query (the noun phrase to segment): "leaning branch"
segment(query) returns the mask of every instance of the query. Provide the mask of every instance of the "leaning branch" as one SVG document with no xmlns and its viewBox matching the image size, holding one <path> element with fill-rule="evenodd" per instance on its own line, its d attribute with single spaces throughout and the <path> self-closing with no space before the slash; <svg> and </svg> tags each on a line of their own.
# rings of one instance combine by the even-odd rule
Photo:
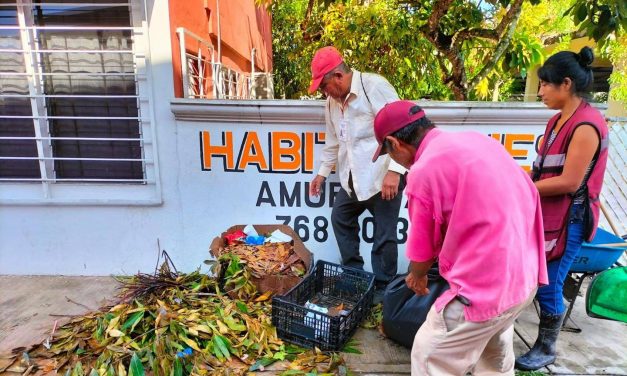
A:
<svg viewBox="0 0 627 376">
<path fill-rule="evenodd" d="M 453 35 L 452 44 L 456 46 L 460 46 L 463 41 L 475 37 L 486 39 L 499 40 L 499 35 L 496 31 L 491 29 L 477 28 L 470 29 L 461 30 L 457 32 Z"/>
<path fill-rule="evenodd" d="M 512 37 L 521 13 L 522 5 L 523 0 L 515 0 L 512 4 L 506 15 L 499 25 L 499 28 L 507 16 L 510 21 L 504 34 L 501 38 L 497 45 L 493 54 L 489 58 L 476 76 L 474 76 L 468 85 L 469 89 L 473 88 L 482 80 L 487 76 L 489 72 L 493 69 L 497 62 L 510 45 Z"/>
<path fill-rule="evenodd" d="M 502 35 L 505 30 L 509 30 L 512 23 L 516 24 L 520 16 L 523 0 L 515 0 L 510 6 L 510 7 L 499 23 L 495 30 L 498 35 Z"/>
</svg>

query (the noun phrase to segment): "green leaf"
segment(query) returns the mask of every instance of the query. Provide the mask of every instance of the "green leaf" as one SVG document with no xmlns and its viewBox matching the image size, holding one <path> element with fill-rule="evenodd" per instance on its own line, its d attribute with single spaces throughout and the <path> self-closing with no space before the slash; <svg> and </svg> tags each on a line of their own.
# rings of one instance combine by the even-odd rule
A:
<svg viewBox="0 0 627 376">
<path fill-rule="evenodd" d="M 362 353 L 359 349 L 355 348 L 360 344 L 354 340 L 351 340 L 346 343 L 346 344 L 342 349 L 341 351 L 345 353 L 359 354 L 363 354 Z"/>
<path fill-rule="evenodd" d="M 272 364 L 277 361 L 277 359 L 269 358 L 265 357 L 258 360 L 249 368 L 249 372 L 253 372 L 258 371 L 262 368 L 260 367 L 265 367 Z"/>
<path fill-rule="evenodd" d="M 285 360 L 286 355 L 287 355 L 286 353 L 282 351 L 279 351 L 274 354 L 273 359 L 280 360 Z"/>
<path fill-rule="evenodd" d="M 73 370 L 71 374 L 71 376 L 84 376 L 84 372 L 82 367 L 82 363 L 79 361 L 78 361 Z"/>
<path fill-rule="evenodd" d="M 140 359 L 137 354 L 138 353 L 133 353 L 129 366 L 128 375 L 131 376 L 144 376 L 145 372 L 144 373 L 144 368 Z"/>
<path fill-rule="evenodd" d="M 285 347 L 285 351 L 289 354 L 299 354 L 304 352 L 308 350 L 304 348 L 296 345 L 288 344 Z"/>
<path fill-rule="evenodd" d="M 183 369 L 182 364 L 180 358 L 176 357 L 178 358 L 175 358 L 174 363 L 172 376 L 183 376 Z"/>
<path fill-rule="evenodd" d="M 90 373 L 89 376 L 99 376 L 99 375 L 98 371 L 94 368 L 92 368 Z"/>
<path fill-rule="evenodd" d="M 533 58 L 532 63 L 535 64 L 533 65 L 540 64 L 542 60 L 542 54 L 539 50 L 535 49 L 532 52 L 532 56 Z"/>
<path fill-rule="evenodd" d="M 580 23 L 585 20 L 588 14 L 587 11 L 585 2 L 581 2 L 583 3 L 580 3 L 576 11 L 574 20 L 576 25 Z"/>
<path fill-rule="evenodd" d="M 240 312 L 245 313 L 249 313 L 247 305 L 241 301 L 237 300 L 239 301 L 236 301 L 236 305 Z"/>
<path fill-rule="evenodd" d="M 132 332 L 135 327 L 143 317 L 144 315 L 144 311 L 140 311 L 133 313 L 126 321 L 122 326 L 120 330 L 123 332 L 130 328 L 130 330 L 128 333 Z"/>
<path fill-rule="evenodd" d="M 307 374 L 303 371 L 294 369 L 289 369 L 291 370 L 286 370 L 285 372 L 281 373 L 282 376 L 297 375 L 305 375 Z"/>
<path fill-rule="evenodd" d="M 224 337 L 220 335 L 214 335 L 212 339 L 214 345 L 221 357 L 230 359 L 230 353 L 228 347 L 228 340 Z"/>
<path fill-rule="evenodd" d="M 228 317 L 224 317 L 224 321 L 229 328 L 234 331 L 238 331 L 239 332 L 247 330 L 247 327 L 244 325 L 235 321 L 231 316 L 226 316 Z"/>
</svg>

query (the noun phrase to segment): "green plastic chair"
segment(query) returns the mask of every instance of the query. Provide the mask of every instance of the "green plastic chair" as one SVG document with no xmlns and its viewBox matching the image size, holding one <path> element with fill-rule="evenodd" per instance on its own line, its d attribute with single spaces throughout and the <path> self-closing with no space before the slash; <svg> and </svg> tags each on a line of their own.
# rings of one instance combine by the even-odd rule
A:
<svg viewBox="0 0 627 376">
<path fill-rule="evenodd" d="M 602 272 L 595 276 L 588 287 L 586 295 L 586 311 L 589 317 L 627 322 L 627 267 L 616 267 Z"/>
</svg>

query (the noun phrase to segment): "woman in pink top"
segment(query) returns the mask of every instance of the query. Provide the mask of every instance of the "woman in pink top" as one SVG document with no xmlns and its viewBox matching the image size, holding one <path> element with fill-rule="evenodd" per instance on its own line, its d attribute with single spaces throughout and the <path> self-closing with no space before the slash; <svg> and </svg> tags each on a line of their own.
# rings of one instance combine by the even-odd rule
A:
<svg viewBox="0 0 627 376">
<path fill-rule="evenodd" d="M 412 375 L 463 375 L 471 371 L 477 374 L 513 374 L 514 360 L 513 343 L 513 322 L 520 312 L 533 298 L 538 285 L 547 283 L 540 201 L 537 190 L 527 175 L 496 140 L 476 132 L 443 132 L 434 127 L 420 107 L 409 101 L 397 101 L 385 106 L 375 117 L 375 135 L 380 145 L 374 159 L 387 152 L 398 163 L 410 169 L 407 179 L 406 194 L 408 198 L 410 227 L 406 249 L 411 262 L 406 284 L 420 295 L 428 293 L 426 272 L 437 258 L 440 273 L 451 286 L 435 303 L 415 337 L 412 350 Z"/>
</svg>

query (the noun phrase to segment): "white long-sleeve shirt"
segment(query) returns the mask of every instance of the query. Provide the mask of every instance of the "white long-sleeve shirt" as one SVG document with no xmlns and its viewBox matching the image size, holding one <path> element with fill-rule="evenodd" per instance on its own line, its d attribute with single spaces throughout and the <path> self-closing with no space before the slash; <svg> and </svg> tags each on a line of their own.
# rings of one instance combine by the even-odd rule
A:
<svg viewBox="0 0 627 376">
<path fill-rule="evenodd" d="M 348 182 L 351 171 L 353 184 L 357 199 L 361 201 L 366 200 L 381 191 L 383 178 L 388 171 L 393 171 L 403 175 L 407 170 L 392 160 L 388 155 L 381 156 L 373 163 L 372 158 L 378 146 L 374 133 L 374 118 L 380 109 L 386 105 L 399 99 L 395 90 L 389 82 L 381 76 L 370 73 L 363 73 L 353 70 L 350 92 L 343 104 L 329 96 L 325 108 L 326 132 L 325 144 L 321 157 L 321 164 L 318 174 L 327 178 L 336 165 L 342 188 L 351 194 Z M 365 88 L 367 96 L 363 93 Z"/>
</svg>

